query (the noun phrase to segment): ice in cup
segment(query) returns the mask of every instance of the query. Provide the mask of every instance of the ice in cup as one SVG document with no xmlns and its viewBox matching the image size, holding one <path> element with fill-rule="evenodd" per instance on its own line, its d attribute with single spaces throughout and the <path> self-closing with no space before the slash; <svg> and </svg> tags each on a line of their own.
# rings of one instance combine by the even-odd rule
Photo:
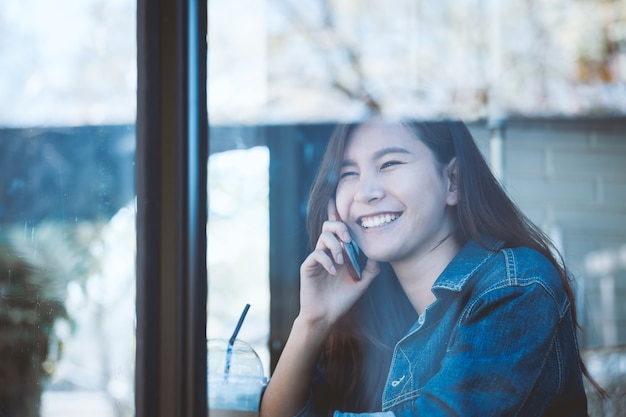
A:
<svg viewBox="0 0 626 417">
<path fill-rule="evenodd" d="M 227 339 L 210 339 L 207 346 L 208 358 L 208 378 L 207 382 L 208 396 L 208 417 L 258 417 L 258 411 L 261 395 L 267 382 L 263 369 L 262 362 L 252 347 L 237 338 L 230 347 Z"/>
</svg>

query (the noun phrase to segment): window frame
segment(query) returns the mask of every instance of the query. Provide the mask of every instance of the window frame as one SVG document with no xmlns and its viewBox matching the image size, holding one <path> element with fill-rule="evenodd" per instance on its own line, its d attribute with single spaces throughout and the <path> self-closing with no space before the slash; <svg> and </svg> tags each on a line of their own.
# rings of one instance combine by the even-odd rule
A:
<svg viewBox="0 0 626 417">
<path fill-rule="evenodd" d="M 196 417 L 207 414 L 206 370 L 206 331 L 207 281 L 206 252 L 208 131 L 206 90 L 207 26 L 207 2 L 199 0 L 137 0 L 137 139 L 136 162 L 137 222 L 137 304 L 135 392 L 136 417 L 163 416 Z"/>
</svg>

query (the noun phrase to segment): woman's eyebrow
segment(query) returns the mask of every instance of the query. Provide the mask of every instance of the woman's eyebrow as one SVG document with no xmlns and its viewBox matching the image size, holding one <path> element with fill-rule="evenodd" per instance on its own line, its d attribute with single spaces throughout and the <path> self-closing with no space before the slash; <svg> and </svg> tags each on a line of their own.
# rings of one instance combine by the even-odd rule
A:
<svg viewBox="0 0 626 417">
<path fill-rule="evenodd" d="M 412 153 L 411 152 L 404 148 L 400 147 L 388 147 L 390 148 L 385 148 L 375 152 L 374 157 L 376 159 L 378 159 L 386 155 L 394 153 L 408 154 Z"/>
<path fill-rule="evenodd" d="M 389 154 L 399 153 L 402 154 L 411 154 L 410 150 L 400 147 L 388 147 L 390 148 L 385 148 L 378 151 L 374 153 L 373 158 L 375 160 L 379 159 Z M 341 166 L 342 168 L 356 166 L 356 162 L 350 159 L 346 159 L 342 161 Z"/>
</svg>

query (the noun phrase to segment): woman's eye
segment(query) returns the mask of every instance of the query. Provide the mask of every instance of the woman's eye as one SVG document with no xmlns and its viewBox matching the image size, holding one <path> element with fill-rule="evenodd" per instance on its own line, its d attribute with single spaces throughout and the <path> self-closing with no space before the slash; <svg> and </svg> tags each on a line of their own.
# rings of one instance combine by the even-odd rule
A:
<svg viewBox="0 0 626 417">
<path fill-rule="evenodd" d="M 397 165 L 403 164 L 402 163 L 401 161 L 391 160 L 392 161 L 387 161 L 381 164 L 381 170 L 387 168 Z"/>
<path fill-rule="evenodd" d="M 348 177 L 357 175 L 358 174 L 354 171 L 345 171 L 340 174 L 340 179 L 342 179 Z"/>
</svg>

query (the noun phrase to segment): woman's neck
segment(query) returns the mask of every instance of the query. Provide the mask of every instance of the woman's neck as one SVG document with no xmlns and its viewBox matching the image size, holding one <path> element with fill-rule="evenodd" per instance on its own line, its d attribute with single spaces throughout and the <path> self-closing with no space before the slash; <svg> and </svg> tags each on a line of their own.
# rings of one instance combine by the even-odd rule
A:
<svg viewBox="0 0 626 417">
<path fill-rule="evenodd" d="M 435 301 L 435 297 L 431 290 L 433 284 L 456 255 L 462 247 L 453 233 L 451 233 L 431 249 L 420 256 L 416 256 L 399 262 L 394 262 L 391 265 L 404 291 L 418 314 L 422 314 L 428 305 Z"/>
</svg>

